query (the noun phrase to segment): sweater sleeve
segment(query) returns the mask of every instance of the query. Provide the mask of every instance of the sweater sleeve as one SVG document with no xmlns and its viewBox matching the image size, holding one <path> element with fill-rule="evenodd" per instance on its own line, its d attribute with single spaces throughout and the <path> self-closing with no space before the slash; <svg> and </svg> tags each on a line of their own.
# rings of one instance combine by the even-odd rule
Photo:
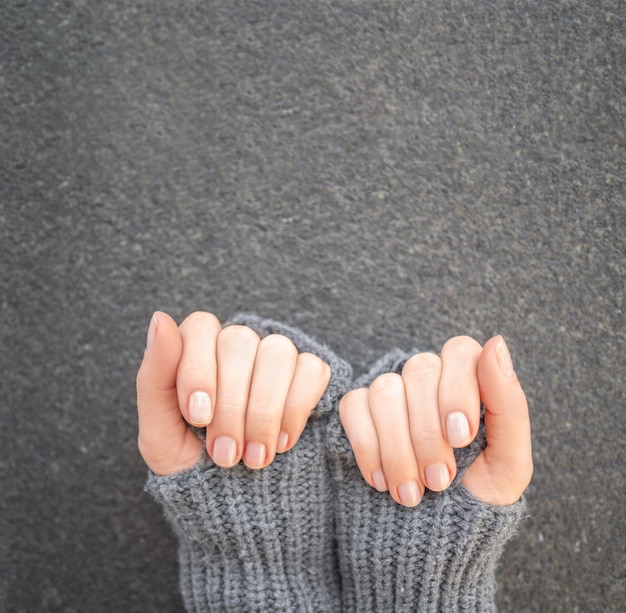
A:
<svg viewBox="0 0 626 613">
<path fill-rule="evenodd" d="M 179 540 L 180 586 L 187 611 L 249 612 L 340 611 L 340 585 L 333 536 L 332 490 L 324 455 L 324 443 L 328 421 L 338 398 L 348 387 L 351 375 L 350 367 L 327 348 L 294 328 L 248 315 L 239 315 L 230 322 L 251 326 L 262 336 L 272 333 L 279 333 L 289 337 L 300 350 L 314 353 L 331 365 L 331 381 L 296 446 L 287 453 L 279 454 L 269 467 L 254 472 L 241 464 L 229 469 L 218 468 L 205 454 L 191 470 L 171 476 L 149 475 L 146 488 L 162 506 Z"/>
<path fill-rule="evenodd" d="M 413 508 L 406 508 L 393 501 L 388 493 L 381 493 L 368 486 L 361 476 L 337 415 L 329 426 L 329 457 L 335 488 L 335 511 L 339 558 L 342 580 L 342 612 L 368 611 L 425 612 L 446 611 L 495 611 L 495 570 L 504 545 L 515 534 L 517 526 L 525 513 L 525 503 L 523 499 L 512 505 L 503 507 L 487 505 L 476 498 L 461 485 L 462 473 L 485 445 L 484 423 L 474 442 L 466 448 L 454 450 L 459 471 L 452 485 L 443 492 L 436 493 L 427 491 L 421 503 Z M 379 374 L 386 372 L 399 372 L 409 355 L 395 350 L 376 363 L 368 373 L 356 382 L 355 387 L 366 386 Z"/>
</svg>

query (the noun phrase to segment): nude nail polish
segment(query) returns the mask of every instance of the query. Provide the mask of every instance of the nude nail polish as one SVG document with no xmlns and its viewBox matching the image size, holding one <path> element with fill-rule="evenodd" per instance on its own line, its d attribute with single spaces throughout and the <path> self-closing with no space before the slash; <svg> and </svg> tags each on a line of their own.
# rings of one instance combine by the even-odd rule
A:
<svg viewBox="0 0 626 613">
<path fill-rule="evenodd" d="M 448 468 L 445 463 L 436 463 L 426 466 L 424 470 L 426 480 L 426 484 L 432 491 L 440 491 L 446 489 L 450 482 L 450 476 Z"/>
<path fill-rule="evenodd" d="M 372 480 L 376 489 L 382 492 L 388 490 L 388 485 L 383 471 L 379 469 L 372 473 Z"/>
<path fill-rule="evenodd" d="M 465 415 L 462 412 L 458 411 L 449 414 L 446 421 L 447 437 L 448 443 L 453 447 L 462 447 L 470 443 L 470 429 L 468 421 Z"/>
<path fill-rule="evenodd" d="M 266 448 L 262 443 L 251 442 L 246 445 L 243 459 L 245 464 L 250 468 L 255 469 L 263 468 L 266 456 Z"/>
<path fill-rule="evenodd" d="M 413 507 L 417 505 L 421 500 L 421 494 L 418 485 L 416 481 L 412 481 L 399 485 L 397 489 L 399 498 L 404 506 Z"/>
<path fill-rule="evenodd" d="M 155 312 L 152 317 L 149 326 L 147 334 L 146 345 L 146 349 L 150 350 L 153 348 L 156 337 L 158 325 L 158 320 Z"/>
<path fill-rule="evenodd" d="M 277 450 L 276 448 L 277 453 L 282 453 L 286 451 L 288 443 L 288 435 L 285 431 L 281 431 L 278 437 L 277 444 Z"/>
<path fill-rule="evenodd" d="M 503 374 L 507 378 L 512 378 L 514 374 L 514 369 L 511 356 L 507 346 L 503 338 L 501 336 L 496 348 L 496 354 L 499 366 Z"/>
<path fill-rule="evenodd" d="M 214 440 L 212 457 L 213 461 L 220 466 L 225 467 L 230 467 L 234 465 L 237 452 L 237 445 L 234 439 L 227 437 L 219 437 Z"/>
<path fill-rule="evenodd" d="M 198 425 L 206 425 L 211 421 L 212 411 L 212 405 L 210 397 L 206 392 L 200 391 L 196 391 L 191 394 L 189 401 L 189 417 L 192 423 Z"/>
</svg>

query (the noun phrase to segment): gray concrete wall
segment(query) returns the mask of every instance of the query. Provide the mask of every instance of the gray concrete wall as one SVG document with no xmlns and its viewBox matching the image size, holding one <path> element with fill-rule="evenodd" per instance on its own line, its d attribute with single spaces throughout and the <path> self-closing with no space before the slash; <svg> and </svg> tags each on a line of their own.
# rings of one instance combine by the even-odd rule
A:
<svg viewBox="0 0 626 613">
<path fill-rule="evenodd" d="M 625 85 L 624 4 L 616 0 L 553 2 L 349 2 L 232 1 L 154 3 L 150 1 L 7 1 L 0 7 L 0 169 L 2 253 L 2 427 L 0 431 L 0 611 L 179 611 L 174 540 L 156 505 L 141 491 L 146 471 L 135 447 L 134 378 L 151 312 L 158 307 L 180 319 L 197 308 L 226 316 L 241 309 L 281 319 L 323 339 L 359 371 L 391 347 L 437 349 L 450 336 L 463 333 L 484 340 L 496 332 L 506 335 L 532 406 L 536 471 L 529 497 L 532 514 L 500 563 L 499 600 L 502 611 L 624 611 L 624 471 Z"/>
</svg>

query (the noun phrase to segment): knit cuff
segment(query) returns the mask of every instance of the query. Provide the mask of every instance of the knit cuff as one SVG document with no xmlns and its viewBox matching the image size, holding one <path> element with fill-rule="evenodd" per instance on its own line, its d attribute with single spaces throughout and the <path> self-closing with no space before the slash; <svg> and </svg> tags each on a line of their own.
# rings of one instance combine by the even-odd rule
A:
<svg viewBox="0 0 626 613">
<path fill-rule="evenodd" d="M 437 494 L 427 493 L 416 508 L 398 506 L 387 494 L 370 489 L 364 482 L 356 483 L 361 474 L 348 470 L 337 474 L 337 533 L 342 581 L 342 612 L 371 611 L 495 611 L 495 569 L 504 545 L 513 535 L 524 512 L 523 501 L 507 507 L 495 507 L 480 502 L 460 486 L 453 486 L 445 492 Z"/>
<path fill-rule="evenodd" d="M 329 425 L 329 455 L 335 488 L 336 527 L 342 580 L 343 611 L 495 611 L 495 569 L 504 545 L 512 537 L 525 513 L 525 500 L 504 507 L 485 504 L 468 492 L 461 483 L 462 473 L 484 447 L 484 426 L 471 446 L 454 451 L 460 474 L 446 491 L 438 493 L 427 491 L 418 507 L 407 508 L 395 503 L 388 494 L 379 492 L 368 486 L 360 473 L 338 417 Z M 355 387 L 368 386 L 382 372 L 399 372 L 410 355 L 396 350 L 386 355 L 367 373 L 355 382 Z"/>
<path fill-rule="evenodd" d="M 179 540 L 179 560 L 180 588 L 187 611 L 206 612 L 327 611 L 337 611 L 340 602 L 338 574 L 333 549 L 331 499 L 325 470 L 320 461 L 320 433 L 309 433 L 288 453 L 278 455 L 271 466 L 261 471 L 253 471 L 241 465 L 226 470 L 218 467 L 205 457 L 192 470 L 173 476 L 149 475 L 146 488 L 162 506 Z"/>
<path fill-rule="evenodd" d="M 328 418 L 338 399 L 346 390 L 351 374 L 350 367 L 326 348 L 293 328 L 251 316 L 238 316 L 230 321 L 250 326 L 262 336 L 272 333 L 279 333 L 289 337 L 300 351 L 310 351 L 331 365 L 331 380 L 327 390 L 294 448 L 277 456 L 271 465 L 261 470 L 251 470 L 241 464 L 227 470 L 216 466 L 205 454 L 191 470 L 170 476 L 149 475 L 146 488 L 162 506 L 179 539 L 180 586 L 187 611 L 251 612 L 340 611 L 340 588 L 333 533 L 332 490 L 323 451 Z"/>
</svg>

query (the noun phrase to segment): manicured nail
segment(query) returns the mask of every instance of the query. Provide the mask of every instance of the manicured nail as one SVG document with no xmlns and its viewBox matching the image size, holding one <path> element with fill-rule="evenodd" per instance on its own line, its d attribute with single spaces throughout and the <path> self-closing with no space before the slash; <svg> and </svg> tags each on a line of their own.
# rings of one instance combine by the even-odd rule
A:
<svg viewBox="0 0 626 613">
<path fill-rule="evenodd" d="M 208 394 L 202 391 L 196 391 L 191 394 L 189 401 L 189 416 L 192 423 L 196 425 L 205 425 L 210 423 L 212 415 L 212 405 L 210 397 Z"/>
<path fill-rule="evenodd" d="M 379 469 L 372 473 L 372 480 L 376 489 L 382 492 L 388 490 L 388 485 L 383 471 Z"/>
<path fill-rule="evenodd" d="M 237 444 L 231 437 L 219 437 L 214 440 L 212 457 L 213 461 L 220 466 L 225 467 L 230 467 L 234 465 L 237 452 Z"/>
<path fill-rule="evenodd" d="M 266 455 L 266 449 L 264 445 L 260 443 L 252 442 L 246 445 L 243 459 L 245 463 L 249 468 L 256 469 L 262 468 L 264 464 Z"/>
<path fill-rule="evenodd" d="M 446 422 L 448 443 L 453 447 L 462 447 L 470 443 L 470 429 L 468 421 L 465 415 L 461 412 L 452 412 L 447 418 Z"/>
<path fill-rule="evenodd" d="M 425 476 L 429 489 L 436 491 L 440 491 L 446 489 L 450 482 L 450 476 L 446 464 L 442 463 L 437 463 L 426 466 L 425 471 Z"/>
<path fill-rule="evenodd" d="M 147 334 L 146 345 L 147 350 L 151 350 L 154 344 L 156 337 L 158 325 L 158 320 L 155 312 L 152 317 L 149 326 Z"/>
<path fill-rule="evenodd" d="M 281 431 L 278 437 L 277 444 L 277 453 L 282 453 L 286 451 L 288 443 L 288 435 L 285 431 Z"/>
<path fill-rule="evenodd" d="M 501 336 L 496 348 L 496 354 L 499 365 L 501 370 L 503 374 L 506 378 L 512 378 L 514 374 L 514 369 L 510 353 L 504 340 Z"/>
<path fill-rule="evenodd" d="M 411 507 L 416 506 L 421 501 L 421 496 L 418 485 L 416 481 L 412 481 L 399 485 L 397 489 L 399 498 L 404 506 Z"/>
</svg>

